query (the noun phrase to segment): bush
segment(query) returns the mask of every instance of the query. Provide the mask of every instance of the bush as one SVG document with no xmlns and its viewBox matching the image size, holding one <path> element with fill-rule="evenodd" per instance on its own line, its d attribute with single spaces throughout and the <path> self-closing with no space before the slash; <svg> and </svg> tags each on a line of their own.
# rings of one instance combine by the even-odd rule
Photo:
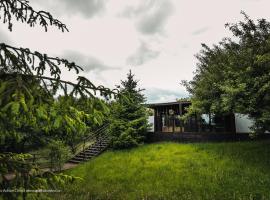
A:
<svg viewBox="0 0 270 200">
<path fill-rule="evenodd" d="M 120 134 L 118 137 L 113 137 L 112 140 L 112 148 L 117 149 L 122 149 L 131 148 L 137 146 L 138 146 L 138 142 L 137 142 L 136 138 L 132 137 L 132 135 L 134 135 L 135 130 L 131 128 L 128 128 L 127 130 L 121 133 Z"/>
<path fill-rule="evenodd" d="M 70 148 L 63 143 L 63 142 L 58 140 L 54 140 L 49 144 L 47 148 L 48 148 L 48 154 L 50 161 L 50 166 L 51 170 L 56 171 L 61 171 L 63 164 L 70 158 L 71 154 Z"/>
</svg>

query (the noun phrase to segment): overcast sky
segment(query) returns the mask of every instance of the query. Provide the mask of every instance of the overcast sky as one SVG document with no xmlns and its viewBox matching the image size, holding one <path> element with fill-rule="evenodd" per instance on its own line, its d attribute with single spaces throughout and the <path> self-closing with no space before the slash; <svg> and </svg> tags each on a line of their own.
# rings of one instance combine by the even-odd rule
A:
<svg viewBox="0 0 270 200">
<path fill-rule="evenodd" d="M 264 18 L 270 21 L 270 0 L 206 0 L 202 1 L 194 0 L 45 0 L 30 0 L 30 4 L 37 9 L 43 9 L 48 11 L 68 26 L 70 32 L 63 33 L 55 28 L 50 28 L 46 34 L 41 27 L 30 28 L 25 24 L 14 23 L 13 32 L 9 32 L 5 23 L 0 25 L 0 42 L 5 42 L 17 46 L 25 47 L 52 55 L 62 57 L 74 61 L 85 69 L 84 75 L 98 85 L 102 84 L 111 88 L 119 84 L 121 79 L 125 79 L 130 68 L 137 77 L 141 88 L 146 88 L 145 93 L 149 102 L 158 102 L 175 101 L 176 98 L 187 97 L 187 93 L 179 83 L 183 80 L 191 80 L 196 67 L 196 60 L 194 55 L 200 51 L 202 43 L 211 44 L 219 42 L 223 37 L 230 36 L 230 32 L 223 25 L 228 22 L 236 22 L 244 18 L 239 11 L 244 10 L 252 19 Z M 74 79 L 69 74 L 65 74 L 65 79 Z"/>
</svg>

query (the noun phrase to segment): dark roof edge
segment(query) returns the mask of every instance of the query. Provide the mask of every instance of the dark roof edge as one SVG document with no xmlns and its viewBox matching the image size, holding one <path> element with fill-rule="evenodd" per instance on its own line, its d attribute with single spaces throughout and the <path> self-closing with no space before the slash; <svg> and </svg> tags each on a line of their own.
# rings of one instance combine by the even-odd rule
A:
<svg viewBox="0 0 270 200">
<path fill-rule="evenodd" d="M 173 102 L 159 103 L 155 103 L 145 104 L 146 106 L 151 108 L 152 107 L 163 106 L 172 105 L 176 105 L 183 104 L 192 103 L 189 101 L 176 101 L 178 102 Z"/>
</svg>

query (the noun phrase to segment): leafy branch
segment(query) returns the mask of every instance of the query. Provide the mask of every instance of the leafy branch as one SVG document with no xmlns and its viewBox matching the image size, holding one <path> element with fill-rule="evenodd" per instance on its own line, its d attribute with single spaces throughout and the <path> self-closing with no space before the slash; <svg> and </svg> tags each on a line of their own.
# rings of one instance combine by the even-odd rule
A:
<svg viewBox="0 0 270 200">
<path fill-rule="evenodd" d="M 11 32 L 12 30 L 12 25 L 13 27 L 12 19 L 12 15 L 15 16 L 15 17 L 17 21 L 21 21 L 23 23 L 25 22 L 31 26 L 29 27 L 34 27 L 39 21 L 39 25 L 40 25 L 47 31 L 48 26 L 55 26 L 63 32 L 68 30 L 68 29 L 65 24 L 64 24 L 60 21 L 54 18 L 53 17 L 49 12 L 43 11 L 37 11 L 32 8 L 28 3 L 30 2 L 26 0 L 1 0 L 0 3 L 0 12 L 2 9 L 4 13 L 3 16 L 3 23 L 8 23 L 8 28 Z M 1 15 L 0 18 L 1 20 Z"/>
<path fill-rule="evenodd" d="M 67 96 L 67 94 L 74 95 L 79 95 L 83 97 L 87 95 L 93 97 L 98 90 L 101 96 L 111 96 L 112 94 L 116 95 L 117 91 L 115 90 L 111 90 L 103 86 L 96 86 L 90 81 L 87 78 L 80 76 L 77 77 L 77 83 L 75 83 L 61 79 L 61 66 L 65 68 L 70 71 L 72 70 L 79 74 L 80 71 L 83 71 L 83 68 L 77 65 L 73 62 L 69 62 L 68 60 L 55 57 L 50 57 L 46 54 L 42 54 L 36 51 L 34 53 L 27 48 L 17 48 L 6 44 L 0 43 L 0 77 L 5 79 L 13 78 L 17 76 L 38 80 L 47 91 L 54 94 L 61 88 Z M 72 86 L 72 90 L 68 94 L 68 86 Z M 49 73 L 50 77 L 44 74 Z"/>
</svg>

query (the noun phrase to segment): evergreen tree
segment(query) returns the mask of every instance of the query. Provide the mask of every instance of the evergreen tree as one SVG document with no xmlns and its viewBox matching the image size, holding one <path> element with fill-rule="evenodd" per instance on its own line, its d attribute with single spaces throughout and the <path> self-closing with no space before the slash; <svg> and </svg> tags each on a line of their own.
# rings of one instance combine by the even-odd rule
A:
<svg viewBox="0 0 270 200">
<path fill-rule="evenodd" d="M 3 193 L 5 199 L 26 199 L 29 195 L 35 199 L 42 199 L 41 194 L 27 194 L 26 189 L 54 189 L 58 185 L 73 181 L 73 177 L 65 175 L 50 173 L 45 173 L 40 169 L 32 155 L 28 154 L 17 154 L 17 150 L 18 143 L 22 143 L 41 136 L 47 138 L 55 133 L 60 133 L 61 140 L 68 138 L 71 143 L 77 135 L 83 134 L 87 128 L 87 123 L 92 122 L 98 124 L 101 117 L 95 113 L 85 113 L 75 108 L 67 101 L 68 97 L 84 98 L 91 99 L 95 98 L 96 92 L 99 92 L 101 96 L 109 97 L 116 93 L 103 86 L 96 86 L 89 80 L 79 74 L 84 69 L 65 59 L 61 59 L 57 57 L 51 57 L 45 54 L 25 48 L 20 48 L 0 43 L 0 152 L 0 190 L 7 189 L 24 189 L 24 193 Z M 3 22 L 8 24 L 9 31 L 12 31 L 13 25 L 13 20 L 25 23 L 32 27 L 38 24 L 47 31 L 49 26 L 56 26 L 63 32 L 68 31 L 66 25 L 56 19 L 48 12 L 35 10 L 28 4 L 28 0 L 0 0 L 0 18 Z M 64 80 L 61 72 L 63 68 L 68 70 L 77 74 L 77 82 L 72 82 Z M 8 180 L 5 175 L 12 172 L 15 176 L 13 180 Z M 64 93 L 64 98 L 54 99 L 60 93 Z M 1 153 L 5 151 L 11 151 L 14 153 Z"/>
<path fill-rule="evenodd" d="M 97 125 L 101 121 L 99 114 L 90 111 L 90 113 L 79 110 L 70 104 L 67 97 L 74 97 L 84 99 L 93 99 L 98 91 L 101 96 L 108 97 L 114 93 L 111 90 L 102 86 L 96 86 L 88 79 L 80 75 L 83 68 L 70 61 L 56 57 L 51 57 L 45 54 L 25 48 L 14 47 L 0 42 L 0 141 L 0 151 L 23 152 L 25 142 L 36 141 L 43 137 L 47 139 L 52 134 L 56 135 L 59 133 L 65 138 L 69 138 L 70 141 L 75 141 L 70 137 L 76 135 L 80 137 L 86 133 L 86 122 L 93 122 L 92 125 Z M 4 23 L 8 23 L 9 30 L 12 31 L 12 23 L 14 19 L 27 24 L 32 27 L 38 24 L 46 30 L 51 25 L 58 27 L 62 31 L 68 31 L 66 25 L 54 18 L 50 13 L 43 11 L 36 11 L 29 5 L 27 0 L 2 0 L 0 3 L 0 18 Z M 63 68 L 77 74 L 77 82 L 72 82 L 64 80 L 61 72 Z M 63 93 L 65 98 L 54 100 L 59 93 Z"/>
<path fill-rule="evenodd" d="M 134 75 L 130 70 L 127 76 L 127 80 L 121 82 L 121 86 L 118 86 L 120 90 L 120 95 L 116 102 L 112 102 L 111 125 L 112 143 L 112 147 L 117 149 L 118 148 L 128 148 L 136 146 L 144 141 L 145 139 L 148 127 L 147 117 L 147 113 L 146 109 L 144 105 L 146 99 L 142 93 L 143 89 L 138 88 L 138 81 L 134 79 Z"/>
</svg>

